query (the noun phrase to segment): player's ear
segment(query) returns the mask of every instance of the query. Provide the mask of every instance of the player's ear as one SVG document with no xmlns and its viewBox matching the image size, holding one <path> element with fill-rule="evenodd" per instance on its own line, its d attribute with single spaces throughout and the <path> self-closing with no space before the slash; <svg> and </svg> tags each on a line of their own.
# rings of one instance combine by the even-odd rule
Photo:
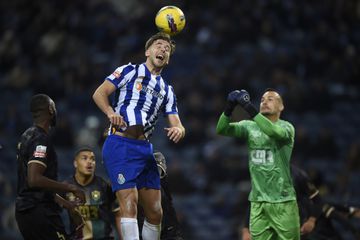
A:
<svg viewBox="0 0 360 240">
<path fill-rule="evenodd" d="M 74 160 L 73 164 L 76 169 L 78 166 L 77 162 L 78 161 Z"/>
<path fill-rule="evenodd" d="M 48 109 L 49 109 L 49 113 L 52 115 L 54 115 L 54 110 L 51 104 L 49 104 Z"/>
<path fill-rule="evenodd" d="M 281 103 L 279 107 L 280 112 L 282 112 L 284 109 L 284 105 Z"/>
<path fill-rule="evenodd" d="M 145 56 L 148 57 L 150 56 L 150 52 L 148 48 L 145 52 Z"/>
</svg>

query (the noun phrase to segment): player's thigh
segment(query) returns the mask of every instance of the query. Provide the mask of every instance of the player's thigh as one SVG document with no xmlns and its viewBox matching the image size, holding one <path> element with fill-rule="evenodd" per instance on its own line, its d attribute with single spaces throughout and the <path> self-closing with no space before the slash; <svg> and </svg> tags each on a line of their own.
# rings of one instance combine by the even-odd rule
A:
<svg viewBox="0 0 360 240">
<path fill-rule="evenodd" d="M 251 202 L 250 217 L 250 224 L 249 222 L 251 236 L 252 240 L 271 240 L 273 236 L 273 231 L 271 230 L 269 220 L 265 213 L 264 204 L 265 203 L 261 203 Z"/>
<path fill-rule="evenodd" d="M 272 204 L 269 210 L 269 214 L 273 217 L 271 217 L 271 223 L 278 236 L 278 239 L 285 240 L 300 240 L 300 225 L 298 205 L 297 205 L 296 201 L 289 201 L 282 203 Z"/>
<path fill-rule="evenodd" d="M 129 154 L 129 149 L 136 149 L 136 145 L 125 138 L 115 135 L 111 135 L 107 137 L 107 138 L 103 146 L 103 156 L 104 166 L 110 179 L 112 190 L 116 191 L 124 189 L 130 189 L 136 187 L 136 181 L 137 177 L 143 170 L 146 164 L 146 161 L 140 160 L 139 156 L 135 154 Z M 141 157 L 141 152 L 139 154 Z M 131 151 L 132 153 L 135 151 Z"/>
<path fill-rule="evenodd" d="M 275 233 L 272 229 L 268 228 L 269 229 L 265 229 L 265 230 L 260 232 L 256 234 L 255 232 L 255 234 L 251 233 L 251 240 L 278 240 Z"/>
<path fill-rule="evenodd" d="M 143 207 L 145 216 L 147 217 L 155 215 L 155 217 L 160 217 L 160 219 L 162 214 L 161 201 L 161 191 L 157 189 L 141 188 L 143 189 L 139 189 L 139 201 L 142 206 Z"/>
</svg>

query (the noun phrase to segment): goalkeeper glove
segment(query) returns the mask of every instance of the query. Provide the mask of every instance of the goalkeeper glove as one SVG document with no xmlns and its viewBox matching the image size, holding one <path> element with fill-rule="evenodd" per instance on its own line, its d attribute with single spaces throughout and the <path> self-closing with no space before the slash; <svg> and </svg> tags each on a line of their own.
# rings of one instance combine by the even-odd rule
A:
<svg viewBox="0 0 360 240">
<path fill-rule="evenodd" d="M 237 100 L 240 93 L 240 91 L 239 90 L 235 90 L 231 92 L 230 92 L 227 97 L 227 101 L 226 106 L 224 112 L 224 114 L 228 117 L 230 117 L 234 109 L 238 103 L 238 101 Z"/>
<path fill-rule="evenodd" d="M 249 93 L 245 90 L 241 90 L 237 95 L 236 100 L 237 103 L 249 114 L 251 118 L 253 118 L 258 114 L 258 110 L 255 107 L 251 102 Z"/>
</svg>

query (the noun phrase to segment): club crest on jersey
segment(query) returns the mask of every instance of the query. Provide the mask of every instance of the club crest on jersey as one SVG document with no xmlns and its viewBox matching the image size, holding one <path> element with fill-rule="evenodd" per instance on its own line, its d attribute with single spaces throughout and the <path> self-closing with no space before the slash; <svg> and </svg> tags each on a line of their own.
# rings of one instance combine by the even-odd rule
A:
<svg viewBox="0 0 360 240">
<path fill-rule="evenodd" d="M 75 196 L 72 192 L 68 192 L 67 194 L 66 192 L 66 198 L 70 201 L 75 201 Z"/>
<path fill-rule="evenodd" d="M 117 181 L 121 186 L 124 182 L 125 184 L 125 180 L 126 181 L 124 176 L 122 175 L 124 174 L 119 173 L 118 176 Z"/>
<path fill-rule="evenodd" d="M 140 82 L 136 82 L 136 90 L 141 91 L 142 89 L 142 83 Z"/>
<path fill-rule="evenodd" d="M 47 147 L 42 145 L 37 145 L 35 150 L 33 154 L 34 157 L 39 158 L 44 158 L 46 157 L 46 153 Z"/>
<path fill-rule="evenodd" d="M 94 201 L 98 201 L 100 199 L 101 195 L 100 191 L 96 190 L 91 192 L 91 196 Z"/>
</svg>

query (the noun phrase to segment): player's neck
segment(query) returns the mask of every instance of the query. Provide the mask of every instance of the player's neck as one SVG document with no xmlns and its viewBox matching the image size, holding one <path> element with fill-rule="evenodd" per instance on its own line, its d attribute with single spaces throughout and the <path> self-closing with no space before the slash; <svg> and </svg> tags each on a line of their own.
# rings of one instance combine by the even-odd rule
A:
<svg viewBox="0 0 360 240">
<path fill-rule="evenodd" d="M 148 59 L 145 64 L 148 69 L 152 75 L 156 75 L 156 76 L 161 74 L 162 68 L 158 68 L 153 65 Z"/>
<path fill-rule="evenodd" d="M 87 185 L 93 180 L 94 176 L 95 175 L 84 175 L 78 172 L 75 173 L 75 178 L 78 184 L 83 185 L 81 186 L 85 186 Z"/>
</svg>

